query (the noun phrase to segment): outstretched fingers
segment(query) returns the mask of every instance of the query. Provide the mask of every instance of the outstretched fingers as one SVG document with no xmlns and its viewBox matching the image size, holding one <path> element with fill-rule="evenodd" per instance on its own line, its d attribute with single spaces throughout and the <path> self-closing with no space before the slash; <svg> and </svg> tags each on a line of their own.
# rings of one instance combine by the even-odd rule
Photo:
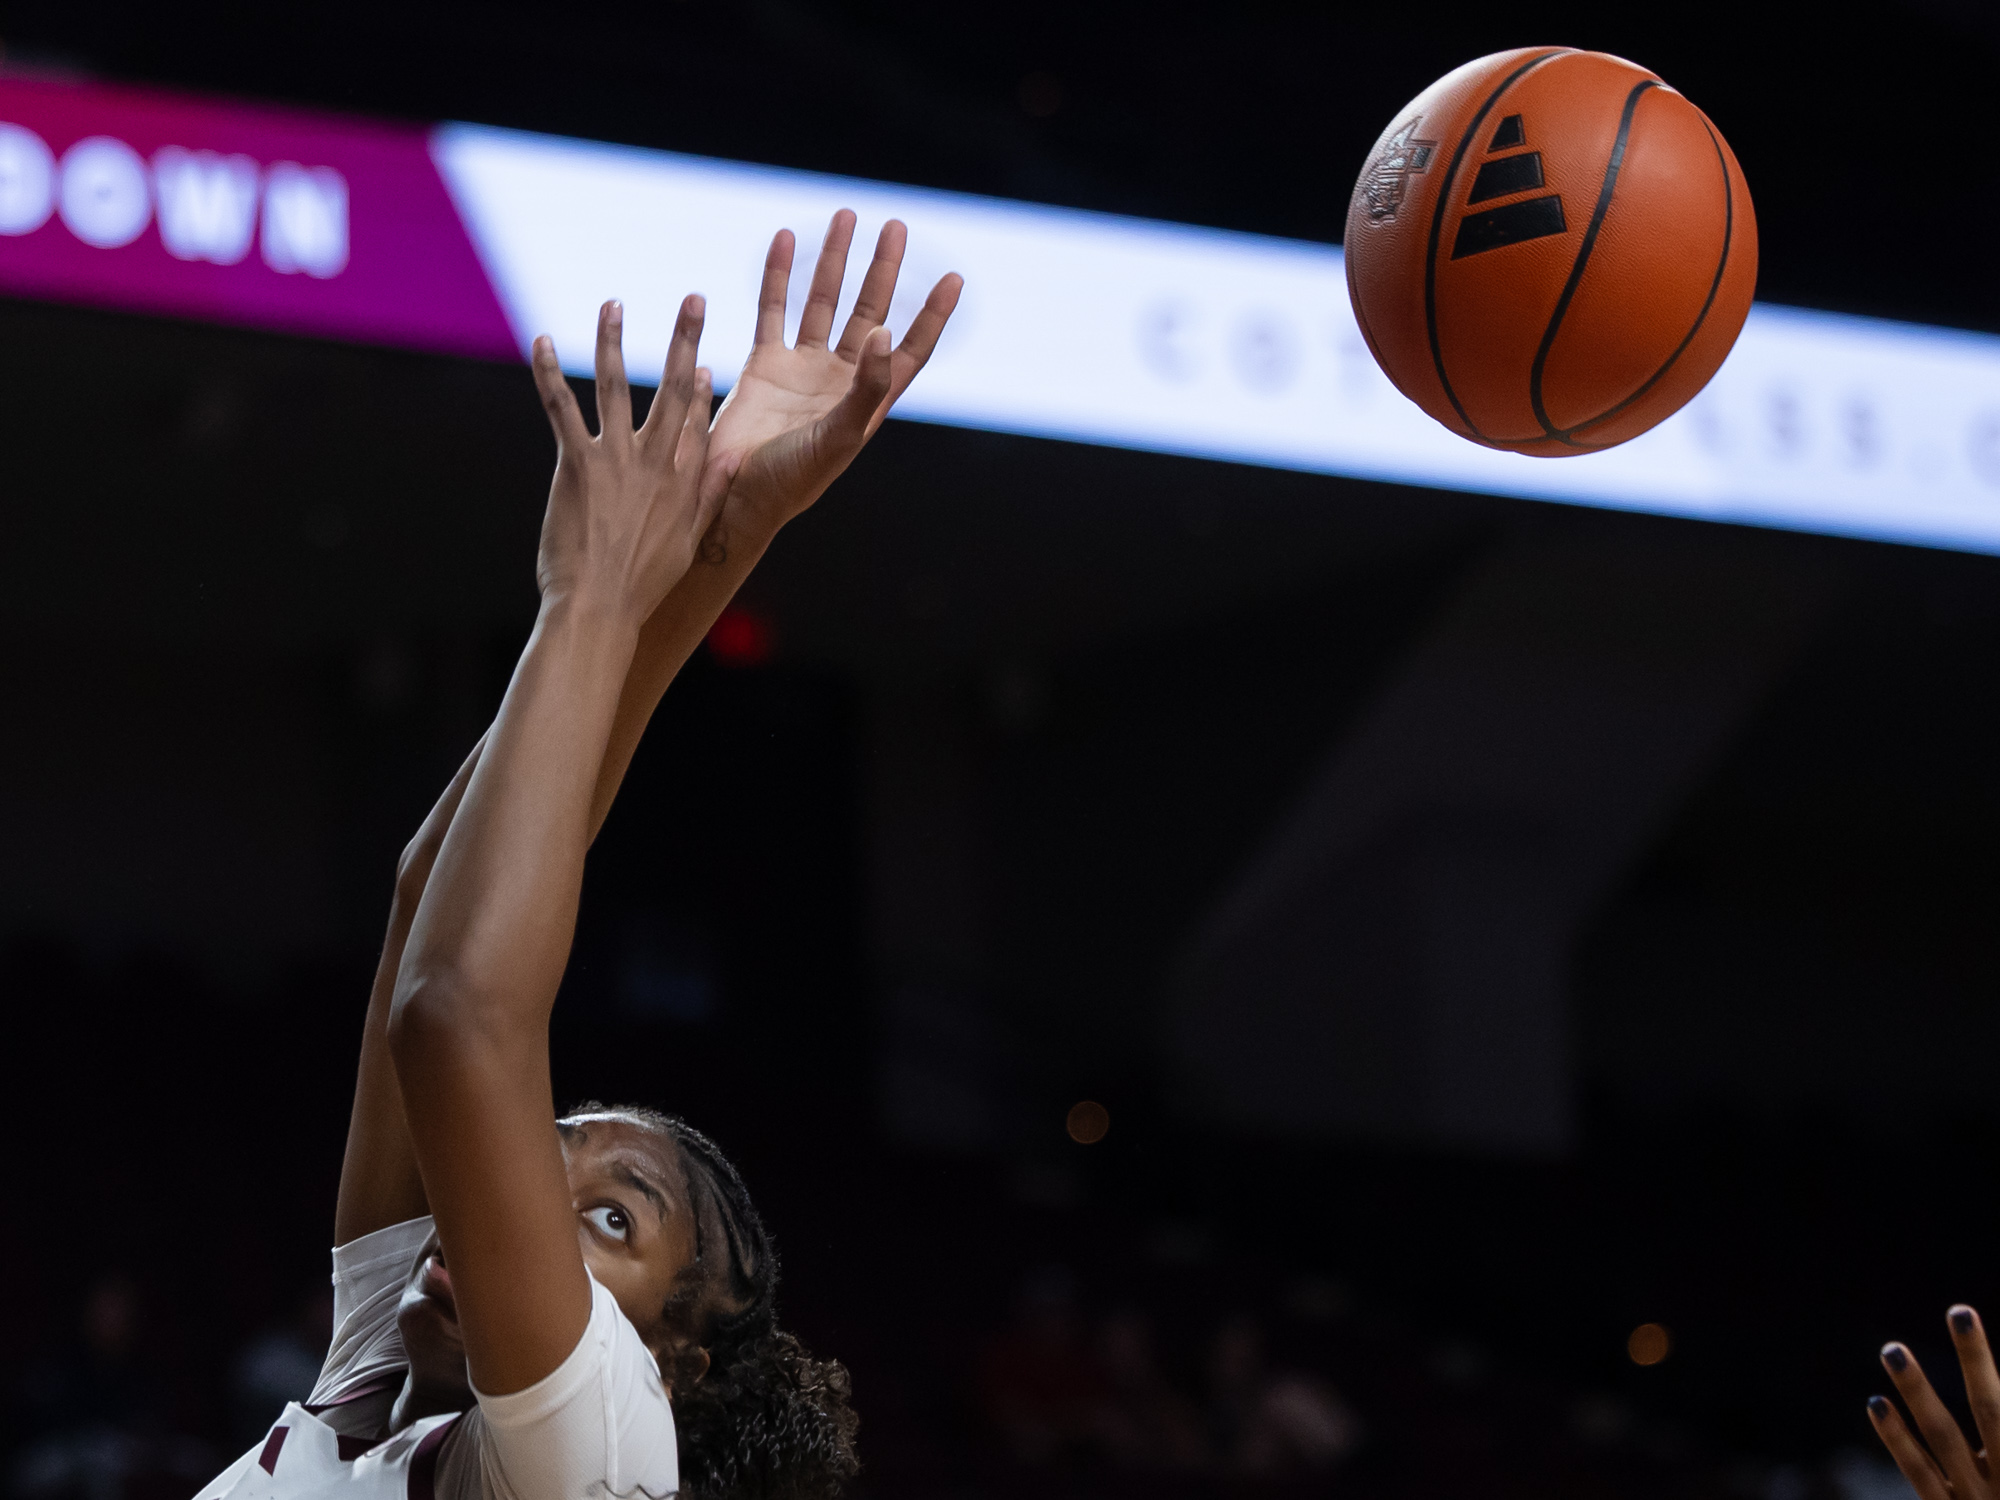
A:
<svg viewBox="0 0 2000 1500">
<path fill-rule="evenodd" d="M 712 373 L 704 367 L 691 372 L 689 398 L 684 403 L 680 424 L 676 434 L 672 461 L 675 473 L 685 473 L 705 467 L 711 432 L 710 414 L 713 394 Z"/>
<path fill-rule="evenodd" d="M 567 451 L 586 445 L 591 441 L 589 432 L 557 358 L 552 339 L 543 335 L 536 338 L 532 347 L 531 368 L 544 408 L 561 449 Z"/>
<path fill-rule="evenodd" d="M 857 216 L 849 209 L 840 209 L 833 217 L 815 267 L 796 342 L 798 347 L 823 347 L 828 344 Z"/>
<path fill-rule="evenodd" d="M 1880 1357 L 1937 1465 L 1961 1500 L 1975 1500 L 1984 1494 L 1979 1467 L 1957 1421 L 1936 1394 L 1914 1355 L 1900 1342 L 1885 1344 Z"/>
<path fill-rule="evenodd" d="M 1967 1393 L 1969 1406 L 1986 1455 L 2000 1454 L 2000 1382 L 1981 1319 L 1972 1307 L 1960 1303 L 1947 1310 L 1947 1322 L 1959 1359 Z M 1984 1455 L 1975 1455 L 1975 1462 L 1980 1462 Z"/>
<path fill-rule="evenodd" d="M 705 319 L 705 300 L 700 294 L 690 294 L 682 300 L 664 367 L 662 381 L 642 430 L 642 437 L 649 447 L 658 443 L 677 442 L 683 426 L 697 402 L 697 374 L 696 361 Z M 708 418 L 706 397 L 699 401 L 703 423 Z"/>
<path fill-rule="evenodd" d="M 956 273 L 948 273 L 934 286 L 896 351 L 893 390 L 897 396 L 906 388 L 932 356 L 944 329 L 956 307 L 964 285 L 963 278 Z"/>
<path fill-rule="evenodd" d="M 1875 1395 L 1867 1403 L 1870 1420 L 1897 1466 L 1920 1500 L 1956 1500 L 1948 1483 L 1936 1464 L 1911 1433 L 1893 1404 L 1885 1396 Z"/>
<path fill-rule="evenodd" d="M 632 434 L 631 399 L 622 353 L 622 303 L 614 298 L 601 305 L 597 328 L 595 368 L 595 383 L 599 438 L 609 446 L 620 446 L 629 443 Z"/>
<path fill-rule="evenodd" d="M 852 313 L 843 329 L 836 351 L 851 359 L 856 357 L 869 332 L 886 321 L 891 307 L 907 242 L 907 227 L 899 220 L 891 219 L 885 223 L 880 233 L 873 258 L 863 278 Z"/>
<path fill-rule="evenodd" d="M 880 424 L 890 398 L 893 375 L 891 338 L 888 329 L 879 327 L 871 331 L 861 345 L 853 381 L 842 399 L 821 419 L 814 443 L 815 451 L 841 466 L 852 459 Z"/>
<path fill-rule="evenodd" d="M 783 342 L 789 284 L 795 249 L 795 237 L 790 229 L 780 229 L 774 237 L 766 258 L 761 285 L 753 345 Z"/>
</svg>

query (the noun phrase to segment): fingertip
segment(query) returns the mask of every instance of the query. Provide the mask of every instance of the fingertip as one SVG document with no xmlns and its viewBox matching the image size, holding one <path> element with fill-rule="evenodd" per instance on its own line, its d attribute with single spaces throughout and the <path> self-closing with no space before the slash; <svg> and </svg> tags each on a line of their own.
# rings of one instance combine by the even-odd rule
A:
<svg viewBox="0 0 2000 1500">
<path fill-rule="evenodd" d="M 531 358 L 537 360 L 553 359 L 554 355 L 554 348 L 551 336 L 542 333 L 534 338 L 531 345 Z"/>
<path fill-rule="evenodd" d="M 1882 1346 L 1880 1357 L 1883 1363 L 1894 1373 L 1901 1373 L 1907 1368 L 1909 1361 L 1908 1351 L 1898 1342 L 1892 1341 Z"/>
<path fill-rule="evenodd" d="M 698 293 L 690 293 L 683 301 L 683 314 L 691 318 L 699 318 L 705 316 L 705 295 Z"/>
<path fill-rule="evenodd" d="M 614 298 L 606 301 L 601 308 L 601 319 L 608 326 L 615 326 L 622 321 L 622 302 Z"/>
<path fill-rule="evenodd" d="M 1884 1396 L 1877 1394 L 1869 1397 L 1866 1406 L 1871 1419 L 1879 1423 L 1885 1421 L 1891 1413 L 1891 1404 Z"/>
<path fill-rule="evenodd" d="M 925 313 L 940 320 L 948 320 L 955 311 L 961 298 L 965 283 L 964 278 L 954 271 L 942 277 L 934 284 L 925 301 Z"/>
<path fill-rule="evenodd" d="M 1972 1333 L 1977 1324 L 1977 1313 L 1967 1304 L 1956 1304 L 1948 1310 L 1947 1316 L 1950 1326 L 1955 1334 L 1963 1336 Z"/>
</svg>

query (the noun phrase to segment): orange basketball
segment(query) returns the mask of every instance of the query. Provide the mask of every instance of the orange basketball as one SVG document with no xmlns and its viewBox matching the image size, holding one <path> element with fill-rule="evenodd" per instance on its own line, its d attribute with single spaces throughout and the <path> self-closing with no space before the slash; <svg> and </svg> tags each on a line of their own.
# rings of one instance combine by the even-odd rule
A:
<svg viewBox="0 0 2000 1500">
<path fill-rule="evenodd" d="M 1496 448 L 1548 457 L 1595 450 L 1629 440 L 1660 422 L 1698 393 L 1727 356 L 1751 307 L 1757 268 L 1757 231 L 1747 185 L 1730 148 L 1700 110 L 1650 72 L 1608 54 L 1544 47 L 1503 52 L 1471 62 L 1440 79 L 1403 109 L 1376 144 L 1353 192 L 1346 225 L 1346 269 L 1355 317 L 1378 362 L 1399 389 L 1454 432 Z"/>
</svg>

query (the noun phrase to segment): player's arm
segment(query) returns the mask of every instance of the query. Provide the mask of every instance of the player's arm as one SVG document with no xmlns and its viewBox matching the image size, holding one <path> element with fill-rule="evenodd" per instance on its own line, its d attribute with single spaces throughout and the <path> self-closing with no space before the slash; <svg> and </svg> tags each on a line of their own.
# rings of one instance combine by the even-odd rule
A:
<svg viewBox="0 0 2000 1500">
<path fill-rule="evenodd" d="M 369 998 L 354 1099 L 340 1178 L 335 1216 L 335 1245 L 345 1245 L 373 1231 L 425 1215 L 428 1207 L 388 1046 L 388 1025 L 397 974 L 412 923 L 439 850 L 486 742 L 483 735 L 399 858 L 389 923 Z"/>
<path fill-rule="evenodd" d="M 858 353 L 869 332 L 885 320 L 896 289 L 908 234 L 899 220 L 885 225 L 841 339 L 831 342 L 831 329 L 856 221 L 845 211 L 835 215 L 823 244 L 796 344 L 787 348 L 783 338 L 795 241 L 788 230 L 776 235 L 767 258 L 752 356 L 710 434 L 709 465 L 737 465 L 736 479 L 691 568 L 646 623 L 622 692 L 591 808 L 592 835 L 601 827 L 658 702 L 785 522 L 808 508 L 858 453 L 932 354 L 963 285 L 955 274 L 939 280 L 883 372 L 863 372 Z M 429 1212 L 387 1045 L 388 1011 L 405 942 L 437 852 L 486 741 L 482 738 L 399 861 L 389 926 L 370 997 L 335 1220 L 336 1244 Z"/>
<path fill-rule="evenodd" d="M 334 1224 L 334 1244 L 343 1246 L 375 1231 L 430 1213 L 409 1131 L 387 1036 L 396 979 L 412 924 L 435 860 L 487 740 L 483 734 L 398 859 L 387 930 L 369 995 L 351 1113 L 339 1181 Z M 602 779 L 603 806 L 593 809 L 592 830 L 599 828 L 622 779 L 622 772 Z"/>
<path fill-rule="evenodd" d="M 437 856 L 412 926 L 392 1001 L 389 1040 L 414 1150 L 449 1268 L 472 1381 L 490 1396 L 522 1390 L 556 1369 L 573 1350 L 589 1319 L 591 1296 L 557 1136 L 548 1062 L 547 1020 L 570 949 L 600 767 L 641 626 L 685 571 L 720 502 L 729 470 L 707 470 L 707 376 L 693 367 L 702 305 L 690 297 L 677 324 L 660 393 L 644 426 L 633 432 L 614 303 L 601 314 L 596 362 L 600 437 L 591 438 L 546 339 L 536 341 L 533 368 L 560 445 L 537 565 L 543 600 L 535 626 Z"/>
<path fill-rule="evenodd" d="M 954 273 L 941 278 L 887 361 L 863 360 L 864 345 L 887 318 L 901 269 L 908 231 L 897 219 L 885 223 L 850 316 L 837 342 L 832 339 L 835 314 L 856 221 L 851 210 L 834 215 L 818 259 L 794 346 L 783 342 L 795 237 L 787 230 L 775 235 L 764 268 L 752 354 L 712 427 L 709 463 L 738 465 L 723 507 L 690 570 L 646 623 L 620 700 L 593 804 L 594 826 L 603 820 L 651 716 L 665 692 L 784 524 L 808 508 L 850 464 L 930 357 L 959 297 L 963 280 Z"/>
</svg>

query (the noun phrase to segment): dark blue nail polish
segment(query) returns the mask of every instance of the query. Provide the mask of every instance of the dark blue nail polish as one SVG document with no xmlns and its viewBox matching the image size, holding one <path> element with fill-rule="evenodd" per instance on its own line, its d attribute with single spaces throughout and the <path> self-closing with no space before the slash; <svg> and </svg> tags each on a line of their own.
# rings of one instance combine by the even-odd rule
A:
<svg viewBox="0 0 2000 1500">
<path fill-rule="evenodd" d="M 1893 1372 L 1900 1373 L 1907 1368 L 1908 1354 L 1900 1344 L 1891 1342 L 1882 1348 L 1882 1359 Z"/>
<path fill-rule="evenodd" d="M 1974 1316 L 1970 1308 L 1957 1308 L 1950 1313 L 1950 1323 L 1956 1334 L 1965 1335 L 1972 1331 L 1974 1323 Z"/>
<path fill-rule="evenodd" d="M 1884 1396 L 1876 1395 L 1868 1399 L 1867 1406 L 1871 1415 L 1878 1419 L 1883 1419 L 1887 1417 L 1891 1409 L 1890 1403 Z"/>
</svg>

